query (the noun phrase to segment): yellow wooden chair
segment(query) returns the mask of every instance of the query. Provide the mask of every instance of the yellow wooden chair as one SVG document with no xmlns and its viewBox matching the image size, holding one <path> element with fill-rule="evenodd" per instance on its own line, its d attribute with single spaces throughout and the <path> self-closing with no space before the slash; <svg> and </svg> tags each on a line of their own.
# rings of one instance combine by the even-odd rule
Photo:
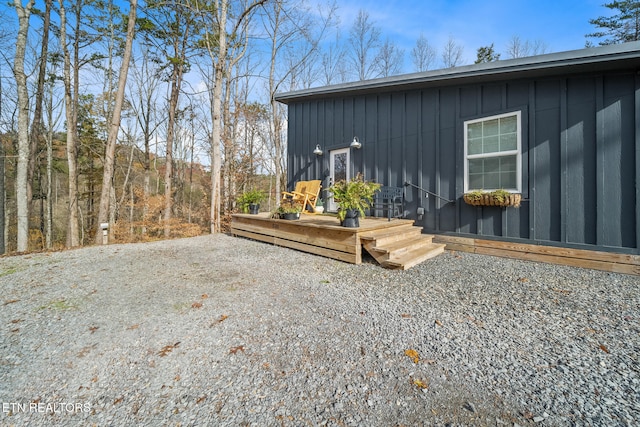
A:
<svg viewBox="0 0 640 427">
<path fill-rule="evenodd" d="M 300 205 L 302 207 L 302 211 L 306 213 L 315 213 L 315 207 L 320 193 L 321 185 L 321 180 L 314 180 L 310 181 L 297 181 L 295 188 L 292 192 L 283 192 L 282 202 L 288 203 L 292 203 L 296 205 Z"/>
<path fill-rule="evenodd" d="M 284 203 L 301 204 L 304 200 L 304 195 L 307 184 L 307 181 L 298 181 L 295 186 L 294 190 L 290 192 L 284 191 L 282 193 L 282 197 L 281 204 Z"/>
<path fill-rule="evenodd" d="M 314 180 L 310 181 L 307 181 L 307 185 L 304 192 L 305 196 L 304 203 L 304 212 L 311 213 L 315 213 L 316 204 L 319 197 L 322 186 L 321 184 L 321 180 Z"/>
</svg>

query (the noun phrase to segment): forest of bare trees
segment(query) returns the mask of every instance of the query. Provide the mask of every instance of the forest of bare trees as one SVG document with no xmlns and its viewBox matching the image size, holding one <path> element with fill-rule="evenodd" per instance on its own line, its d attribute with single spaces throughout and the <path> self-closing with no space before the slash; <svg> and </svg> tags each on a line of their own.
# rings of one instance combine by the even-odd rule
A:
<svg viewBox="0 0 640 427">
<path fill-rule="evenodd" d="M 101 224 L 109 223 L 109 241 L 126 242 L 223 231 L 241 193 L 257 188 L 269 195 L 263 209 L 273 208 L 286 182 L 286 109 L 273 99 L 277 92 L 464 65 L 464 47 L 452 36 L 439 49 L 422 33 L 408 54 L 393 39 L 383 38 L 380 26 L 362 9 L 344 33 L 339 30 L 340 10 L 336 4 L 320 5 L 303 0 L 151 0 L 142 4 L 109 0 L 17 0 L 0 8 L 0 52 L 0 254 L 76 246 L 102 242 Z M 543 41 L 527 41 L 514 36 L 502 52 L 502 60 L 543 53 L 549 50 Z M 478 62 L 498 60 L 501 56 L 490 46 L 478 48 Z"/>
</svg>

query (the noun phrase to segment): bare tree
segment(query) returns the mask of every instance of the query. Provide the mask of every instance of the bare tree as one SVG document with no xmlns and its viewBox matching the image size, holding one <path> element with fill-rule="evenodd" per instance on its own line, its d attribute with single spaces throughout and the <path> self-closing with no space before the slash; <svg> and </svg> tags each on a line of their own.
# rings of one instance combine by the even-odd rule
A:
<svg viewBox="0 0 640 427">
<path fill-rule="evenodd" d="M 519 36 L 515 35 L 510 38 L 510 39 L 507 45 L 506 54 L 509 59 L 519 58 L 544 54 L 548 51 L 547 45 L 544 41 L 538 40 L 533 41 L 525 40 L 523 41 Z"/>
<path fill-rule="evenodd" d="M 381 30 L 370 21 L 370 16 L 364 9 L 360 9 L 355 21 L 350 31 L 349 43 L 350 47 L 350 56 L 351 62 L 356 72 L 357 79 L 362 81 L 370 78 L 375 77 L 376 67 L 375 60 L 375 53 L 380 45 L 380 40 Z"/>
<path fill-rule="evenodd" d="M 443 49 L 442 55 L 443 67 L 446 68 L 450 68 L 458 66 L 462 60 L 463 51 L 463 47 L 459 46 L 455 41 L 451 35 L 448 40 Z"/>
<path fill-rule="evenodd" d="M 347 53 L 340 40 L 339 33 L 336 33 L 335 41 L 328 43 L 321 56 L 321 65 L 322 69 L 321 76 L 321 83 L 325 85 L 340 83 L 347 81 L 348 75 L 346 64 L 345 62 Z"/>
<path fill-rule="evenodd" d="M 120 128 L 121 114 L 125 91 L 129 65 L 135 32 L 135 27 L 137 4 L 137 0 L 129 0 L 130 9 L 129 11 L 126 40 L 120 71 L 113 113 L 109 126 L 108 137 L 105 152 L 103 174 L 103 179 L 99 210 L 98 219 L 98 224 L 107 222 L 109 215 L 110 192 L 112 184 L 115 150 L 118 133 Z M 102 231 L 98 226 L 95 235 L 95 240 L 98 244 L 102 242 Z"/>
<path fill-rule="evenodd" d="M 247 5 L 242 5 L 239 10 L 230 10 L 230 0 L 214 0 L 210 3 L 194 0 L 191 6 L 202 21 L 208 24 L 203 26 L 205 34 L 202 43 L 212 61 L 213 69 L 212 88 L 210 88 L 211 114 L 212 127 L 210 135 L 211 143 L 210 150 L 212 169 L 211 174 L 210 223 L 211 234 L 221 231 L 220 207 L 221 203 L 221 149 L 223 134 L 223 90 L 235 64 L 245 55 L 248 33 L 247 29 L 249 20 L 255 9 L 267 2 L 267 0 L 257 0 Z"/>
<path fill-rule="evenodd" d="M 410 52 L 415 71 L 420 72 L 429 70 L 435 62 L 436 56 L 436 50 L 429 43 L 425 36 L 421 32 L 421 34 L 417 41 L 415 46 Z"/>
<path fill-rule="evenodd" d="M 149 40 L 155 44 L 161 58 L 161 62 L 168 71 L 170 88 L 167 117 L 165 169 L 164 179 L 165 193 L 163 216 L 165 237 L 170 236 L 173 201 L 173 150 L 180 95 L 183 89 L 184 75 L 189 70 L 192 57 L 199 50 L 197 46 L 203 22 L 198 22 L 189 1 L 175 2 L 169 6 L 161 0 L 147 2 L 148 17 L 153 22 L 152 30 L 145 34 L 150 36 Z"/>
<path fill-rule="evenodd" d="M 52 62 L 52 67 L 49 71 L 51 77 L 46 82 L 46 88 L 44 101 L 46 114 L 46 121 L 45 125 L 46 129 L 46 150 L 47 154 L 46 169 L 46 180 L 47 184 L 46 191 L 45 232 L 46 247 L 50 249 L 53 245 L 53 199 L 52 195 L 53 159 L 53 142 L 54 130 L 57 128 L 62 116 L 62 110 L 59 108 L 62 103 L 63 99 L 58 98 L 54 100 L 54 95 L 55 77 L 58 73 L 59 64 L 57 60 Z"/>
<path fill-rule="evenodd" d="M 284 127 L 286 120 L 285 108 L 275 100 L 275 95 L 288 81 L 290 90 L 295 89 L 296 78 L 304 64 L 317 53 L 317 46 L 333 23 L 334 14 L 336 9 L 335 5 L 330 5 L 327 10 L 318 12 L 317 21 L 299 11 L 303 10 L 297 3 L 291 4 L 283 0 L 275 0 L 271 5 L 266 21 L 266 31 L 271 42 L 270 63 L 268 78 L 268 85 L 271 113 L 270 138 L 270 144 L 273 148 L 273 162 L 275 167 L 276 195 L 276 200 L 280 199 L 280 191 L 285 185 L 285 160 L 283 153 L 286 146 Z M 278 64 L 282 62 L 283 56 L 290 57 L 290 51 L 293 47 L 298 53 L 288 62 L 285 70 L 278 69 Z M 315 33 L 308 32 L 308 28 L 316 28 Z"/>
<path fill-rule="evenodd" d="M 399 48 L 396 44 L 387 38 L 380 48 L 375 61 L 375 66 L 378 71 L 378 76 L 385 77 L 400 74 L 402 70 L 404 62 L 404 50 Z"/>
<path fill-rule="evenodd" d="M 63 52 L 63 75 L 65 98 L 65 110 L 67 126 L 66 143 L 66 147 L 68 167 L 68 186 L 69 190 L 68 217 L 67 246 L 73 247 L 80 245 L 78 214 L 78 193 L 77 150 L 76 126 L 77 120 L 77 104 L 73 102 L 72 94 L 71 73 L 71 62 L 70 53 L 67 45 L 66 28 L 67 24 L 66 11 L 64 4 L 64 0 L 59 0 L 60 28 L 60 41 Z"/>
<path fill-rule="evenodd" d="M 29 232 L 29 209 L 28 188 L 29 138 L 29 97 L 27 85 L 27 76 L 25 72 L 25 54 L 29 29 L 29 19 L 36 0 L 30 0 L 24 8 L 19 0 L 14 0 L 14 4 L 19 20 L 19 26 L 16 44 L 14 66 L 14 74 L 18 91 L 18 157 L 16 177 L 17 228 L 17 252 L 24 252 L 28 250 Z"/>
<path fill-rule="evenodd" d="M 151 176 L 151 152 L 150 147 L 152 138 L 156 132 L 160 123 L 156 119 L 156 106 L 160 81 L 158 70 L 151 68 L 152 62 L 149 53 L 147 49 L 142 49 L 142 58 L 132 63 L 134 81 L 129 98 L 137 120 L 142 133 L 144 148 L 143 166 L 144 170 L 143 199 L 143 208 L 142 217 L 146 219 L 149 209 L 150 186 Z M 146 234 L 146 227 L 143 226 L 142 235 Z"/>
</svg>

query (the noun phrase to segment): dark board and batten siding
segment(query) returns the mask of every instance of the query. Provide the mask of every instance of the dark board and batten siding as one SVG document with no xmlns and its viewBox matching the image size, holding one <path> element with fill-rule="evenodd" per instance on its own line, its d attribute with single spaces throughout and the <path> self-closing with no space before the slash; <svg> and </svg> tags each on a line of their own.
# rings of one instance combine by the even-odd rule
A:
<svg viewBox="0 0 640 427">
<path fill-rule="evenodd" d="M 429 232 L 444 233 L 600 250 L 611 250 L 637 254 L 640 235 L 640 78 L 635 67 L 613 72 L 585 73 L 478 83 L 359 94 L 333 94 L 289 101 L 289 124 L 288 179 L 290 188 L 296 180 L 326 178 L 329 169 L 328 156 L 317 157 L 311 153 L 318 143 L 327 155 L 329 150 L 347 147 L 354 135 L 364 144 L 361 150 L 352 150 L 352 173 L 363 172 L 366 178 L 392 186 L 401 186 L 407 181 L 456 202 L 448 204 L 411 187 L 405 189 L 409 218 L 416 219 L 416 208 L 425 207 L 425 215 L 419 223 Z M 466 205 L 462 199 L 464 188 L 464 120 L 521 110 L 522 128 L 522 190 L 524 200 L 520 209 L 479 208 Z"/>
</svg>

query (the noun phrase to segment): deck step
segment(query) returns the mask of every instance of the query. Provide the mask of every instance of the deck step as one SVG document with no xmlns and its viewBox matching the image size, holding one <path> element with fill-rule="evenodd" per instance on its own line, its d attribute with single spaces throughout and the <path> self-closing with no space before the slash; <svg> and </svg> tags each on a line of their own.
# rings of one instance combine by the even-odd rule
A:
<svg viewBox="0 0 640 427">
<path fill-rule="evenodd" d="M 383 246 L 378 245 L 376 240 L 376 246 L 372 247 L 371 250 L 388 256 L 386 259 L 392 259 L 397 258 L 407 252 L 427 245 L 432 243 L 433 236 L 431 235 L 422 234 L 417 236 L 395 242 L 390 243 Z"/>
<path fill-rule="evenodd" d="M 418 235 L 409 237 L 409 238 L 389 243 L 383 245 L 376 239 L 376 246 L 372 249 L 384 252 L 393 252 L 402 249 L 408 249 L 411 244 L 415 244 L 419 246 L 425 243 L 432 243 L 434 236 L 429 234 L 420 234 Z"/>
<path fill-rule="evenodd" d="M 406 252 L 402 255 L 400 257 L 388 260 L 381 263 L 384 267 L 392 269 L 400 269 L 405 270 L 414 266 L 426 260 L 434 257 L 444 252 L 445 244 L 433 243 L 428 244 Z"/>
<path fill-rule="evenodd" d="M 380 247 L 414 238 L 422 235 L 422 228 L 414 226 L 404 226 L 400 227 L 395 227 L 384 232 L 378 233 L 365 234 L 361 235 L 361 240 L 366 241 L 371 241 L 375 242 L 371 247 Z"/>
</svg>

